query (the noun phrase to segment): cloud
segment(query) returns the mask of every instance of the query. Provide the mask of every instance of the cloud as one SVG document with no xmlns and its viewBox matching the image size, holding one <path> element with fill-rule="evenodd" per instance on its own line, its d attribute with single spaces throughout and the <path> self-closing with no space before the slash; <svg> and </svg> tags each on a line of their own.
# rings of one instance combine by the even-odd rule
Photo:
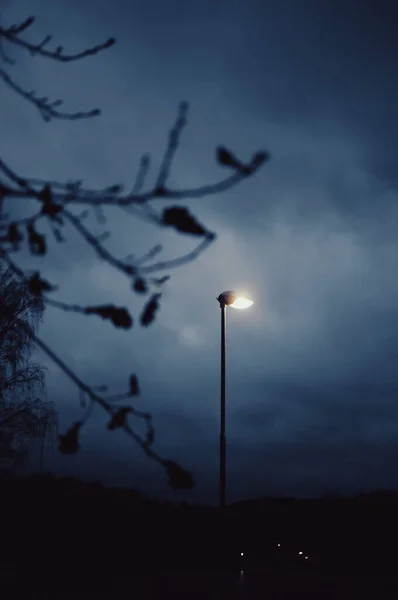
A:
<svg viewBox="0 0 398 600">
<path fill-rule="evenodd" d="M 4 159 L 22 174 L 56 179 L 83 178 L 88 185 L 132 184 L 142 151 L 153 153 L 153 179 L 180 99 L 192 100 L 192 113 L 170 178 L 174 186 L 192 186 L 219 180 L 224 174 L 213 159 L 216 146 L 223 142 L 245 160 L 259 147 L 271 151 L 272 161 L 255 177 L 226 194 L 188 203 L 193 213 L 219 236 L 216 243 L 193 264 L 173 271 L 154 327 L 122 332 L 95 318 L 47 310 L 41 336 L 90 384 L 108 384 L 111 392 L 123 391 L 131 371 L 138 374 L 144 396 L 137 401 L 155 414 L 156 445 L 170 457 L 191 466 L 198 477 L 197 499 L 217 497 L 220 315 L 216 295 L 231 288 L 248 290 L 256 301 L 250 311 L 227 311 L 227 369 L 228 454 L 231 496 L 277 492 L 311 493 L 330 487 L 396 485 L 390 462 L 395 454 L 397 301 L 396 180 L 393 167 L 397 149 L 395 52 L 397 38 L 391 35 L 392 4 L 382 1 L 376 17 L 370 3 L 362 3 L 360 19 L 356 2 L 321 6 L 316 1 L 201 3 L 188 11 L 182 1 L 134 3 L 70 3 L 68 11 L 36 1 L 7 4 L 10 21 L 37 12 L 39 37 L 51 31 L 73 50 L 115 34 L 119 45 L 103 55 L 62 68 L 50 62 L 19 58 L 15 74 L 34 88 L 67 100 L 71 109 L 104 107 L 102 118 L 86 122 L 44 124 L 34 112 L 4 89 L 2 140 Z M 52 245 L 51 255 L 39 266 L 50 281 L 59 285 L 58 299 L 85 304 L 112 302 L 129 308 L 136 319 L 145 300 L 132 293 L 127 280 L 103 263 L 69 230 L 66 245 Z M 86 429 L 82 452 L 76 460 L 52 455 L 53 468 L 126 483 L 167 495 L 163 472 L 145 459 L 131 441 L 106 432 L 104 416 L 97 410 Z M 120 257 L 147 252 L 155 243 L 164 243 L 164 257 L 173 257 L 194 247 L 191 239 L 158 230 L 110 210 L 106 227 L 113 233 L 107 246 Z M 48 395 L 57 399 L 63 428 L 80 414 L 77 394 L 59 371 L 43 358 L 49 368 Z M 98 235 L 104 230 L 91 216 L 87 222 Z M 35 263 L 25 254 L 23 264 L 28 268 Z"/>
</svg>

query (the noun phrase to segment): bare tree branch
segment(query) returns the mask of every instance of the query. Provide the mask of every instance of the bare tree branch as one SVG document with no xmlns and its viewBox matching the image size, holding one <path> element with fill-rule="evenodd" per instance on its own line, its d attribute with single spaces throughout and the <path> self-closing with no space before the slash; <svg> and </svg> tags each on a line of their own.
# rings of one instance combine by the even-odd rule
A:
<svg viewBox="0 0 398 600">
<path fill-rule="evenodd" d="M 43 222 L 48 224 L 56 243 L 65 243 L 64 231 L 70 226 L 92 248 L 99 258 L 130 279 L 133 293 L 150 295 L 139 319 L 140 326 L 147 327 L 152 323 L 157 313 L 162 295 L 158 289 L 170 279 L 169 274 L 156 278 L 157 273 L 181 266 L 196 259 L 217 238 L 184 206 L 169 204 L 174 202 L 217 195 L 230 189 L 252 176 L 270 159 L 269 154 L 263 151 L 255 153 L 249 161 L 243 162 L 224 146 L 217 146 L 214 156 L 220 167 L 229 170 L 229 174 L 214 183 L 183 189 L 169 187 L 168 183 L 175 158 L 187 120 L 188 102 L 181 102 L 175 122 L 171 129 L 154 185 L 146 187 L 151 163 L 149 155 L 143 154 L 136 174 L 126 193 L 122 184 L 114 184 L 105 188 L 93 189 L 84 186 L 80 179 L 61 182 L 43 178 L 21 176 L 0 157 L 0 257 L 27 287 L 30 293 L 43 307 L 50 306 L 64 311 L 97 316 L 110 321 L 116 327 L 128 329 L 133 325 L 133 318 L 127 309 L 109 304 L 94 306 L 68 304 L 50 297 L 56 286 L 44 278 L 38 269 L 28 276 L 11 257 L 27 247 L 33 256 L 45 256 L 51 249 L 47 236 L 39 228 Z M 84 416 L 63 435 L 59 435 L 59 449 L 66 454 L 75 453 L 79 447 L 79 432 L 97 403 L 110 415 L 109 430 L 122 429 L 136 442 L 147 455 L 165 468 L 173 489 L 189 489 L 194 485 L 191 475 L 173 461 L 164 459 L 153 450 L 154 432 L 151 415 L 129 406 L 114 406 L 115 402 L 138 395 L 138 380 L 134 374 L 130 379 L 130 389 L 125 393 L 102 396 L 97 393 L 98 388 L 85 384 L 33 330 L 26 328 L 25 335 L 51 359 L 79 389 L 82 406 L 87 407 Z M 193 250 L 172 259 L 157 260 L 163 249 L 158 243 L 140 258 L 132 255 L 124 259 L 118 258 L 104 246 L 109 232 L 96 235 L 83 222 L 92 209 L 100 225 L 106 222 L 106 208 L 120 209 L 127 215 L 144 220 L 157 227 L 200 239 Z M 100 110 L 70 113 L 61 111 L 62 99 L 50 100 L 24 88 L 8 72 L 15 64 L 6 52 L 6 45 L 17 47 L 31 54 L 63 63 L 75 61 L 97 54 L 115 44 L 114 38 L 75 54 L 65 53 L 61 46 L 49 49 L 53 37 L 49 35 L 37 44 L 25 40 L 24 33 L 34 24 L 34 18 L 30 17 L 21 23 L 8 27 L 0 27 L 0 81 L 36 109 L 44 119 L 78 120 L 99 115 Z M 23 214 L 13 219 L 5 210 L 6 202 L 18 203 L 18 209 L 25 200 L 35 201 L 38 207 L 31 216 Z M 129 416 L 146 421 L 146 437 L 139 436 L 128 424 Z M 78 217 L 73 210 L 81 206 L 87 208 Z M 4 346 L 6 352 L 11 353 L 14 349 Z"/>
<path fill-rule="evenodd" d="M 36 107 L 44 120 L 48 122 L 51 118 L 55 118 L 65 120 L 75 120 L 88 118 L 100 115 L 100 109 L 95 109 L 85 112 L 67 113 L 59 111 L 55 109 L 62 104 L 62 100 L 49 101 L 47 97 L 37 98 L 33 91 L 26 91 L 9 76 L 4 69 L 0 68 L 0 77 L 6 85 L 19 95 Z"/>
<path fill-rule="evenodd" d="M 34 55 L 38 55 L 61 62 L 70 62 L 91 56 L 111 47 L 116 43 L 116 39 L 110 38 L 105 42 L 75 54 L 64 54 L 61 46 L 58 46 L 54 51 L 46 50 L 45 46 L 52 40 L 52 36 L 46 36 L 42 42 L 38 44 L 32 44 L 20 38 L 18 35 L 24 31 L 34 23 L 34 17 L 28 17 L 22 24 L 4 29 L 0 26 L 0 37 L 2 37 L 11 43 L 31 52 Z"/>
<path fill-rule="evenodd" d="M 118 414 L 124 414 L 117 411 L 121 409 L 116 409 L 111 405 L 102 397 L 97 394 L 76 375 L 42 340 L 38 338 L 36 334 L 30 333 L 32 340 L 64 373 L 75 383 L 77 387 L 88 395 L 91 401 L 98 404 L 113 418 Z M 144 439 L 131 428 L 124 418 L 118 426 L 124 430 L 141 448 L 146 455 L 168 470 L 172 461 L 161 458 L 160 455 L 151 449 L 152 438 L 148 439 Z M 125 416 L 129 413 L 150 423 L 152 418 L 150 414 L 139 411 L 131 407 L 125 407 Z M 84 418 L 73 426 L 76 430 L 84 424 Z M 153 431 L 150 425 L 149 431 Z"/>
</svg>

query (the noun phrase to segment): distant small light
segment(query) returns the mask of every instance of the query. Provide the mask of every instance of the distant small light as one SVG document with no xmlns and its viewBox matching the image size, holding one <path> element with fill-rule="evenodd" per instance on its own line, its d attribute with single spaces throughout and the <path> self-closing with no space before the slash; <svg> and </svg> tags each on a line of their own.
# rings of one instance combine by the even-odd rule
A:
<svg viewBox="0 0 398 600">
<path fill-rule="evenodd" d="M 302 555 L 304 553 L 301 551 L 299 551 L 299 555 Z"/>
<path fill-rule="evenodd" d="M 308 556 L 305 556 L 305 559 L 308 559 Z"/>
<path fill-rule="evenodd" d="M 279 543 L 277 545 L 279 548 L 281 544 Z"/>
<path fill-rule="evenodd" d="M 240 556 L 244 556 L 244 553 L 243 552 L 239 553 L 242 555 Z"/>
</svg>

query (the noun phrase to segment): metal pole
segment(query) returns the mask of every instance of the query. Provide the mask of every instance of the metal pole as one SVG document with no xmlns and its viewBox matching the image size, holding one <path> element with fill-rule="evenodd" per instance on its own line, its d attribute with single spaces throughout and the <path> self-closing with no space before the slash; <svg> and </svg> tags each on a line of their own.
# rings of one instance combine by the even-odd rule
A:
<svg viewBox="0 0 398 600">
<path fill-rule="evenodd" d="M 221 303 L 221 385 L 221 413 L 220 436 L 220 508 L 225 508 L 226 502 L 226 443 L 225 420 L 225 384 L 226 350 L 226 306 Z"/>
</svg>

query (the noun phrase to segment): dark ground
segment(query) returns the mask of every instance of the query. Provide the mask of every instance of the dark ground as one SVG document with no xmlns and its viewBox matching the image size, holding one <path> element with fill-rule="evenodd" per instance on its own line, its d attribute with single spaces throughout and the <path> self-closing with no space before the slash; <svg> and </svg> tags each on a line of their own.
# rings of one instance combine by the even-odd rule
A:
<svg viewBox="0 0 398 600">
<path fill-rule="evenodd" d="M 146 599 L 159 598 L 323 598 L 398 598 L 398 554 L 396 545 L 398 526 L 398 501 L 394 493 L 381 493 L 353 499 L 323 500 L 266 499 L 232 505 L 223 514 L 217 509 L 173 505 L 151 500 L 132 490 L 113 490 L 97 485 L 82 484 L 70 479 L 58 479 L 48 476 L 17 479 L 3 476 L 0 480 L 1 518 L 0 541 L 1 555 L 0 598 L 22 597 L 21 592 L 27 592 L 29 598 L 86 598 L 92 595 L 122 596 Z"/>
</svg>

